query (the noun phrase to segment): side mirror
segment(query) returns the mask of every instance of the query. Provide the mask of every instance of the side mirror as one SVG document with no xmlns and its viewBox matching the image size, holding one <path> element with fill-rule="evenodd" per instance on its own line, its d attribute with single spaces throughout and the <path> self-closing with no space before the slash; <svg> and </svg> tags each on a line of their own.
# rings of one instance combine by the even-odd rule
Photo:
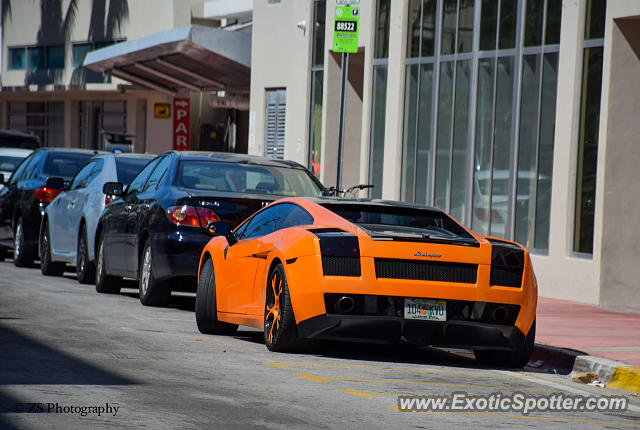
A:
<svg viewBox="0 0 640 430">
<path fill-rule="evenodd" d="M 49 177 L 46 181 L 45 186 L 50 189 L 57 190 L 63 190 L 64 188 L 64 179 L 60 177 Z"/>
<path fill-rule="evenodd" d="M 125 186 L 121 183 L 117 182 L 108 182 L 103 185 L 103 193 L 110 196 L 115 196 L 119 197 L 123 195 L 124 187 Z"/>
<path fill-rule="evenodd" d="M 207 233 L 212 236 L 225 236 L 229 244 L 232 245 L 236 243 L 237 239 L 231 230 L 231 226 L 225 222 L 216 221 L 212 221 L 207 224 L 206 229 Z"/>
</svg>

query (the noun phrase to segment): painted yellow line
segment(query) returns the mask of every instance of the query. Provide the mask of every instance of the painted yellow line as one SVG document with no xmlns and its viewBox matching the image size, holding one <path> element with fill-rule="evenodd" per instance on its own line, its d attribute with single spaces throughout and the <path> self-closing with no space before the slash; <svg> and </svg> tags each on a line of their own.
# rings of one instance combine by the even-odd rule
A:
<svg viewBox="0 0 640 430">
<path fill-rule="evenodd" d="M 529 416 L 521 415 L 496 414 L 490 413 L 468 412 L 440 411 L 402 411 L 396 406 L 387 406 L 390 408 L 400 412 L 417 412 L 424 413 L 443 414 L 466 415 L 479 416 L 520 419 L 530 419 L 545 420 L 569 422 L 590 423 L 596 424 L 613 425 L 636 427 L 640 427 L 640 424 L 613 422 L 592 420 L 574 419 L 570 418 L 552 417 Z"/>
<path fill-rule="evenodd" d="M 378 394 L 363 392 L 358 390 L 352 389 L 341 389 L 341 391 L 351 394 L 355 396 L 369 398 L 373 398 Z"/>
<path fill-rule="evenodd" d="M 357 369 L 369 369 L 374 370 L 397 371 L 414 372 L 425 373 L 448 374 L 453 374 L 477 376 L 511 378 L 523 379 L 528 380 L 528 376 L 521 375 L 498 373 L 469 372 L 428 369 L 420 369 L 400 368 L 375 366 L 353 365 L 314 364 L 269 362 L 263 364 L 275 367 L 285 368 L 288 367 L 311 367 L 334 368 Z"/>
<path fill-rule="evenodd" d="M 369 382 L 391 384 L 395 383 L 398 384 L 426 385 L 433 386 L 447 386 L 465 388 L 474 388 L 496 390 L 511 390 L 539 392 L 560 392 L 557 390 L 539 389 L 490 386 L 446 383 L 437 382 L 417 381 L 395 380 L 391 379 L 377 379 L 353 378 L 323 377 L 311 374 L 303 373 L 294 373 L 294 375 L 313 381 L 320 382 L 340 381 L 357 382 Z"/>
<path fill-rule="evenodd" d="M 628 366 L 617 366 L 614 370 L 610 380 L 607 384 L 608 387 L 614 388 L 637 393 L 640 393 L 640 367 Z"/>
</svg>

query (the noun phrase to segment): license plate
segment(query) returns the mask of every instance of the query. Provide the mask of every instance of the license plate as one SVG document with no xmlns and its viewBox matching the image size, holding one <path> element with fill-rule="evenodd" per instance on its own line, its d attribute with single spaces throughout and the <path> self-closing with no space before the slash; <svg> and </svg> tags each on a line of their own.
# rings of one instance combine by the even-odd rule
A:
<svg viewBox="0 0 640 430">
<path fill-rule="evenodd" d="M 446 321 L 446 302 L 443 300 L 415 299 L 405 298 L 404 305 L 404 319 L 433 321 Z"/>
</svg>

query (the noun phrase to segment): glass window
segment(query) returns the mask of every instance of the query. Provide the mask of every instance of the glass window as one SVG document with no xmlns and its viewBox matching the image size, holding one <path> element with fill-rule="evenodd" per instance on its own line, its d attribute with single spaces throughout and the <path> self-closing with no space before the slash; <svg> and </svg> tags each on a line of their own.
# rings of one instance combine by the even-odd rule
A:
<svg viewBox="0 0 640 430">
<path fill-rule="evenodd" d="M 91 43 L 80 43 L 78 44 L 74 44 L 72 48 L 73 63 L 73 67 L 76 68 L 82 67 L 84 60 L 86 56 L 92 49 Z"/>
<path fill-rule="evenodd" d="M 158 157 L 151 161 L 145 168 L 141 170 L 139 174 L 132 180 L 127 189 L 127 194 L 136 193 L 141 191 L 147 181 L 153 170 L 160 161 L 162 157 Z"/>
<path fill-rule="evenodd" d="M 545 42 L 547 45 L 554 44 L 559 44 L 560 40 L 561 17 L 562 11 L 562 2 L 559 0 L 547 0 L 547 15 L 546 19 Z"/>
<path fill-rule="evenodd" d="M 435 202 L 436 206 L 446 211 L 449 211 L 450 183 L 451 151 L 451 128 L 453 112 L 453 104 L 454 62 L 441 63 L 440 70 L 440 78 L 437 127 L 436 152 Z"/>
<path fill-rule="evenodd" d="M 171 163 L 171 157 L 165 156 L 157 165 L 147 182 L 143 189 L 143 192 L 152 191 L 156 190 L 159 185 L 163 179 L 166 175 Z"/>
<path fill-rule="evenodd" d="M 435 49 L 436 15 L 436 0 L 423 0 L 422 4 L 422 8 L 421 55 L 424 57 L 429 57 L 434 55 Z"/>
<path fill-rule="evenodd" d="M 558 53 L 549 53 L 544 55 L 540 123 L 540 136 L 538 156 L 538 170 L 536 204 L 534 249 L 548 249 L 551 196 L 551 182 L 553 163 L 554 137 L 555 129 L 558 57 Z"/>
<path fill-rule="evenodd" d="M 466 166 L 467 162 L 468 144 L 468 126 L 469 118 L 468 114 L 469 104 L 469 97 L 471 73 L 471 60 L 458 61 L 456 67 L 456 77 L 455 96 L 453 142 L 451 157 L 451 176 L 450 205 L 449 212 L 451 216 L 463 223 L 465 222 L 466 208 L 467 170 Z"/>
<path fill-rule="evenodd" d="M 382 194 L 382 184 L 384 160 L 385 117 L 386 113 L 387 65 L 379 65 L 373 67 L 373 85 L 372 104 L 371 131 L 371 142 L 369 158 L 369 183 L 374 186 L 370 193 L 370 198 L 381 198 Z"/>
<path fill-rule="evenodd" d="M 117 181 L 126 185 L 130 183 L 135 176 L 151 161 L 147 158 L 127 157 L 123 156 L 119 156 L 115 158 L 116 169 L 117 175 Z"/>
<path fill-rule="evenodd" d="M 310 142 L 311 154 L 310 158 L 311 170 L 316 177 L 320 177 L 321 171 L 321 147 L 322 135 L 323 87 L 323 70 L 312 71 L 311 94 Z"/>
<path fill-rule="evenodd" d="M 376 4 L 377 4 L 375 44 L 374 58 L 388 58 L 389 43 L 390 9 L 391 0 L 377 0 Z"/>
<path fill-rule="evenodd" d="M 593 253 L 593 238 L 595 195 L 599 124 L 602 77 L 603 47 L 596 47 L 584 49 L 583 82 L 583 90 L 581 100 L 581 108 L 579 138 L 577 183 L 576 190 L 574 244 L 574 252 Z"/>
<path fill-rule="evenodd" d="M 326 10 L 326 1 L 313 1 L 314 13 L 313 44 L 313 65 L 324 65 L 324 52 L 325 32 Z"/>
<path fill-rule="evenodd" d="M 98 159 L 89 175 L 87 176 L 86 181 L 87 185 L 91 184 L 100 174 L 102 171 L 104 164 L 104 160 L 105 159 L 102 158 Z"/>
<path fill-rule="evenodd" d="M 243 233 L 241 239 L 259 237 L 267 235 L 283 227 L 285 221 L 291 214 L 292 208 L 298 206 L 290 204 L 278 204 L 265 209 L 253 216 Z"/>
<path fill-rule="evenodd" d="M 287 207 L 288 215 L 284 219 L 281 224 L 277 225 L 277 229 L 281 229 L 301 225 L 309 225 L 313 224 L 314 220 L 312 216 L 303 208 L 295 204 L 283 203 L 282 205 Z"/>
<path fill-rule="evenodd" d="M 476 117 L 474 166 L 473 179 L 473 199 L 472 226 L 473 230 L 481 234 L 489 234 L 491 177 L 490 177 L 492 157 L 493 122 L 494 112 L 493 104 L 495 71 L 495 60 L 491 58 L 479 60 Z"/>
<path fill-rule="evenodd" d="M 60 45 L 54 46 L 47 47 L 47 62 L 46 69 L 64 69 L 65 65 L 65 49 L 64 45 Z"/>
<path fill-rule="evenodd" d="M 0 155 L 0 172 L 5 172 L 3 173 L 11 172 L 18 166 L 23 159 L 23 157 L 13 156 L 6 156 Z M 8 180 L 8 176 L 3 179 Z"/>
<path fill-rule="evenodd" d="M 443 9 L 441 35 L 441 54 L 445 55 L 455 53 L 456 33 L 457 4 L 457 0 L 443 0 Z"/>
<path fill-rule="evenodd" d="M 85 187 L 89 184 L 88 178 L 91 174 L 96 166 L 97 162 L 95 160 L 90 162 L 77 173 L 72 182 L 70 189 L 72 190 Z"/>
<path fill-rule="evenodd" d="M 433 76 L 433 64 L 420 64 L 420 75 L 418 99 L 417 136 L 416 149 L 415 196 L 414 202 L 426 204 L 428 197 L 428 187 L 430 183 L 429 166 L 430 162 L 431 148 L 432 110 Z"/>
<path fill-rule="evenodd" d="M 181 162 L 178 173 L 178 183 L 186 188 L 205 190 L 212 190 L 224 192 L 238 192 L 258 194 L 266 194 L 284 196 L 299 196 L 316 197 L 322 195 L 322 191 L 306 169 L 293 167 L 279 167 L 264 165 L 250 165 L 209 161 L 194 161 Z"/>
<path fill-rule="evenodd" d="M 70 181 L 76 174 L 90 159 L 94 155 L 91 153 L 65 152 L 55 151 L 49 152 L 43 171 L 44 175 L 49 177 L 53 176 L 60 177 Z"/>
<path fill-rule="evenodd" d="M 10 70 L 22 70 L 26 69 L 26 52 L 25 48 L 22 47 L 18 48 L 8 48 L 9 61 L 8 68 Z"/>
<path fill-rule="evenodd" d="M 494 0 L 483 0 L 481 7 L 480 36 L 480 50 L 494 50 L 496 47 L 496 28 L 497 24 L 498 2 Z"/>
<path fill-rule="evenodd" d="M 19 181 L 23 179 L 29 171 L 31 165 L 39 158 L 40 152 L 35 152 L 25 159 L 18 167 L 13 173 L 10 180 L 10 184 L 14 184 Z"/>
<path fill-rule="evenodd" d="M 407 43 L 407 57 L 411 58 L 420 56 L 421 28 L 421 8 L 422 0 L 409 0 L 408 22 Z"/>
<path fill-rule="evenodd" d="M 458 32 L 457 37 L 458 40 L 457 45 L 457 53 L 470 52 L 472 48 L 474 17 L 474 0 L 459 0 Z"/>
<path fill-rule="evenodd" d="M 28 64 L 29 70 L 33 71 L 46 69 L 45 58 L 45 52 L 44 48 L 40 47 L 31 47 L 26 50 L 28 51 L 29 65 Z"/>
<path fill-rule="evenodd" d="M 542 37 L 542 28 L 544 4 L 544 0 L 526 0 L 526 10 L 524 23 L 525 27 L 524 44 L 526 46 L 537 46 L 541 45 Z"/>
<path fill-rule="evenodd" d="M 502 0 L 501 4 L 500 15 L 499 47 L 499 49 L 510 49 L 515 47 L 515 41 L 517 14 L 517 0 Z"/>
<path fill-rule="evenodd" d="M 603 38 L 604 34 L 606 14 L 606 0 L 587 0 L 585 27 L 585 39 L 594 39 Z"/>
<path fill-rule="evenodd" d="M 410 201 L 414 201 L 414 179 L 416 155 L 416 123 L 417 119 L 416 114 L 417 110 L 418 84 L 418 74 L 420 65 L 407 65 L 405 88 L 404 129 L 403 159 L 402 180 L 403 200 Z"/>
</svg>

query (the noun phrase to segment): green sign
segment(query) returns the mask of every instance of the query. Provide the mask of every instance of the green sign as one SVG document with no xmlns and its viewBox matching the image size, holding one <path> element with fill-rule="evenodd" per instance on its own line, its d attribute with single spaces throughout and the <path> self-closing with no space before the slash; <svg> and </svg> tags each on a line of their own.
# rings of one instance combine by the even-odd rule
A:
<svg viewBox="0 0 640 430">
<path fill-rule="evenodd" d="M 333 39 L 333 52 L 356 53 L 358 50 L 359 19 L 360 11 L 360 7 L 342 6 L 335 6 L 335 13 Z"/>
</svg>

